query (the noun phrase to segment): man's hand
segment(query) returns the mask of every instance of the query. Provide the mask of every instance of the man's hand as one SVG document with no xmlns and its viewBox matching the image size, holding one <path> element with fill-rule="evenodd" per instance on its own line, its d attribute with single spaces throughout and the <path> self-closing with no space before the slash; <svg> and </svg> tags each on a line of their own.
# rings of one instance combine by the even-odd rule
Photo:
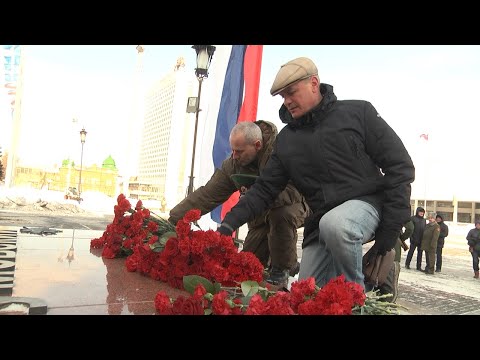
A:
<svg viewBox="0 0 480 360">
<path fill-rule="evenodd" d="M 232 236 L 233 230 L 228 224 L 224 223 L 222 223 L 217 229 L 218 232 L 223 235 Z"/>
<path fill-rule="evenodd" d="M 380 255 L 385 255 L 389 250 L 393 249 L 397 241 L 399 235 L 399 231 L 397 231 L 386 229 L 379 228 L 376 232 L 375 237 L 375 247 L 377 251 Z"/>
</svg>

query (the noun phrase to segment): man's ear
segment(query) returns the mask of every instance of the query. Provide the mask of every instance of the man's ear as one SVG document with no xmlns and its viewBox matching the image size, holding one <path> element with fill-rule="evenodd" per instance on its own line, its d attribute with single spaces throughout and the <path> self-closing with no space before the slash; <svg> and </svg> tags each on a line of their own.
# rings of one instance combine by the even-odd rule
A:
<svg viewBox="0 0 480 360">
<path fill-rule="evenodd" d="M 320 81 L 318 77 L 319 76 L 312 76 L 311 78 L 312 88 L 312 90 L 313 88 L 315 93 L 319 87 Z"/>
<path fill-rule="evenodd" d="M 261 150 L 263 146 L 262 141 L 258 140 L 254 143 L 254 145 L 256 150 L 259 151 Z"/>
</svg>

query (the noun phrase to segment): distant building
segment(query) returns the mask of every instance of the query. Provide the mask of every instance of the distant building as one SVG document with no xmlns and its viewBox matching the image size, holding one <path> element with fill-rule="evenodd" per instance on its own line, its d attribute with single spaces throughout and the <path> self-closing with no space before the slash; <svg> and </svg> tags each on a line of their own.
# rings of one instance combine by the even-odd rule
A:
<svg viewBox="0 0 480 360">
<path fill-rule="evenodd" d="M 449 200 L 427 200 L 425 206 L 425 200 L 417 200 L 411 199 L 411 205 L 412 215 L 415 214 L 415 211 L 418 206 L 424 207 L 428 211 L 432 211 L 443 216 L 444 221 L 463 223 L 473 223 L 477 220 L 480 220 L 480 202 L 468 201 L 458 201 L 457 199 Z"/>
<path fill-rule="evenodd" d="M 57 169 L 48 170 L 28 167 L 17 166 L 14 185 L 20 187 L 28 187 L 38 189 L 46 188 L 50 190 L 61 191 L 66 191 L 68 187 L 78 187 L 80 179 L 80 168 L 74 162 L 69 159 L 62 160 L 62 166 Z M 112 197 L 117 196 L 119 192 L 118 173 L 114 159 L 109 155 L 99 168 L 96 164 L 82 168 L 81 181 L 81 193 L 89 191 L 100 192 Z"/>
<path fill-rule="evenodd" d="M 194 73 L 186 73 L 183 59 L 179 58 L 172 72 L 154 84 L 146 96 L 144 123 L 138 168 L 138 176 L 130 180 L 130 198 L 162 200 L 164 196 L 167 203 L 166 208 L 172 207 L 184 197 L 186 193 L 193 146 L 194 120 L 186 111 L 188 97 L 196 95 L 197 90 L 196 86 L 197 82 Z"/>
<path fill-rule="evenodd" d="M 5 184 L 7 188 L 13 184 L 15 169 L 18 163 L 17 153 L 18 143 L 20 135 L 23 85 L 23 73 L 24 63 L 22 60 L 22 45 L 2 45 L 0 48 L 0 59 L 2 66 L 2 70 L 0 73 L 0 87 L 6 91 L 6 97 L 11 115 L 7 117 L 0 116 L 0 127 L 1 131 L 0 138 L 0 145 L 4 147 L 4 151 L 8 156 L 8 161 L 3 163 L 3 167 L 5 171 Z"/>
</svg>

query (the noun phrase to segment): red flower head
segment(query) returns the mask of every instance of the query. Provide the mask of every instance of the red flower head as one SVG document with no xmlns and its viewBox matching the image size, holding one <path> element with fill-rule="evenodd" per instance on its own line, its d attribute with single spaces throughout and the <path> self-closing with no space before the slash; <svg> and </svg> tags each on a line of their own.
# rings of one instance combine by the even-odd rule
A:
<svg viewBox="0 0 480 360">
<path fill-rule="evenodd" d="M 185 215 L 183 219 L 187 222 L 190 223 L 200 219 L 201 215 L 201 211 L 198 209 L 191 209 L 193 210 L 189 210 Z"/>
<path fill-rule="evenodd" d="M 213 296 L 212 305 L 212 310 L 213 314 L 220 315 L 227 315 L 231 314 L 232 310 L 232 308 L 226 301 L 228 297 L 228 293 L 224 290 L 223 290 Z"/>
<path fill-rule="evenodd" d="M 177 235 L 180 237 L 185 237 L 189 235 L 191 228 L 191 224 L 181 219 L 177 222 L 176 229 Z"/>
<path fill-rule="evenodd" d="M 173 313 L 171 300 L 165 291 L 159 291 L 156 295 L 154 301 L 155 308 L 157 312 L 161 315 L 172 315 Z"/>
</svg>

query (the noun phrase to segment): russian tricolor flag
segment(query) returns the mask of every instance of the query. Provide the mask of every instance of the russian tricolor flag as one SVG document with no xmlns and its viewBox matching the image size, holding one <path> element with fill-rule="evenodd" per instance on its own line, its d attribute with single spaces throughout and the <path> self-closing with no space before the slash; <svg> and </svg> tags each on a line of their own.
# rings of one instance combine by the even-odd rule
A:
<svg viewBox="0 0 480 360">
<path fill-rule="evenodd" d="M 206 116 L 206 126 L 215 126 L 215 132 L 213 140 L 212 158 L 214 168 L 220 168 L 222 163 L 231 153 L 229 141 L 230 131 L 237 122 L 244 121 L 256 121 L 258 101 L 263 45 L 232 45 L 230 52 L 218 47 L 211 64 L 212 74 L 214 70 L 219 80 L 222 76 L 218 74 L 223 72 L 223 86 L 217 88 L 217 92 L 210 94 L 211 99 L 210 103 L 214 103 L 219 97 L 219 102 L 217 113 L 213 113 L 216 106 L 210 107 Z M 211 212 L 211 219 L 219 224 L 224 216 L 238 201 L 239 193 L 235 192 L 228 201 Z M 202 184 L 205 182 L 205 176 L 203 176 Z M 222 58 L 226 64 L 222 64 Z"/>
</svg>

